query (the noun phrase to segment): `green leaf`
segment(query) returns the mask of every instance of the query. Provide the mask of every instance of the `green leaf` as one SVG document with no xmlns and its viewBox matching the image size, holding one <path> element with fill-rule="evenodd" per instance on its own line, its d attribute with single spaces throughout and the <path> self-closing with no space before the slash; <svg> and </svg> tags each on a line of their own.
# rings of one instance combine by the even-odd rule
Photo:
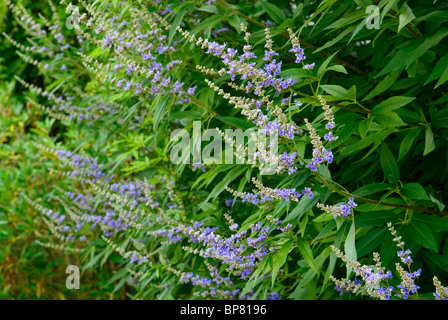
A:
<svg viewBox="0 0 448 320">
<path fill-rule="evenodd" d="M 414 141 L 418 136 L 421 131 L 421 128 L 417 127 L 408 131 L 406 135 L 403 139 L 400 145 L 399 152 L 398 161 L 399 161 L 408 153 L 412 146 L 414 142 Z"/>
<path fill-rule="evenodd" d="M 443 72 L 439 80 L 434 88 L 436 88 L 443 84 L 444 83 L 448 80 L 448 65 Z"/>
<path fill-rule="evenodd" d="M 244 130 L 254 127 L 254 125 L 245 119 L 233 117 L 217 116 L 219 117 L 214 117 L 221 121 L 230 126 Z"/>
<path fill-rule="evenodd" d="M 274 257 L 273 265 L 272 270 L 271 285 L 273 288 L 277 274 L 280 269 L 285 263 L 287 259 L 287 257 L 291 249 L 293 244 L 293 240 L 287 240 L 289 241 L 285 242 Z"/>
<path fill-rule="evenodd" d="M 319 197 L 318 196 L 314 196 L 314 197 L 310 199 L 309 197 L 305 196 L 300 199 L 298 204 L 286 217 L 283 221 L 283 222 L 287 222 L 297 218 L 299 220 L 301 216 L 315 205 L 319 199 Z"/>
<path fill-rule="evenodd" d="M 211 30 L 211 28 L 212 28 L 224 19 L 224 17 L 220 15 L 212 15 L 212 16 L 204 20 L 196 26 L 190 31 L 190 33 L 195 35 L 204 30 L 205 29 Z"/>
<path fill-rule="evenodd" d="M 401 190 L 401 194 L 407 198 L 411 199 L 420 200 L 430 200 L 430 199 L 427 194 L 423 187 L 421 185 L 417 183 L 407 183 Z"/>
<path fill-rule="evenodd" d="M 418 221 L 412 220 L 409 226 L 409 234 L 412 240 L 418 244 L 434 252 L 438 252 L 438 247 L 433 233 L 430 227 L 425 223 Z"/>
<path fill-rule="evenodd" d="M 376 228 L 371 230 L 357 241 L 356 246 L 357 250 L 358 258 L 370 253 L 378 246 L 380 245 L 384 237 L 385 233 L 389 232 L 388 231 L 386 226 L 381 228 Z"/>
<path fill-rule="evenodd" d="M 372 183 L 358 189 L 353 192 L 354 195 L 362 197 L 376 193 L 392 189 L 390 185 L 386 183 Z"/>
<path fill-rule="evenodd" d="M 196 10 L 200 11 L 209 12 L 209 13 L 218 14 L 218 10 L 216 6 L 214 5 L 207 5 L 200 7 Z"/>
<path fill-rule="evenodd" d="M 292 68 L 284 70 L 278 75 L 286 79 L 287 78 L 291 78 L 295 81 L 301 81 L 303 77 L 304 78 L 310 78 L 318 80 L 318 78 L 310 74 L 310 72 L 301 68 Z"/>
<path fill-rule="evenodd" d="M 347 94 L 348 90 L 338 85 L 321 85 L 321 88 L 325 91 L 331 95 L 338 97 L 345 97 Z"/>
<path fill-rule="evenodd" d="M 339 51 L 336 51 L 336 52 L 329 56 L 327 58 L 320 66 L 317 72 L 317 76 L 320 77 L 325 73 L 327 67 L 330 62 Z"/>
<path fill-rule="evenodd" d="M 444 38 L 448 35 L 448 29 L 445 28 L 433 34 L 414 40 L 410 40 L 390 59 L 388 63 L 375 77 L 379 77 L 390 72 L 404 68 L 410 65 L 427 51 L 434 47 Z"/>
<path fill-rule="evenodd" d="M 374 114 L 375 118 L 374 118 L 377 123 L 384 127 L 395 127 L 408 125 L 398 116 L 398 114 L 392 111 L 382 111 L 380 112 L 375 112 Z"/>
<path fill-rule="evenodd" d="M 294 19 L 302 12 L 303 8 L 303 3 L 298 3 L 296 9 L 293 14 L 293 19 Z"/>
<path fill-rule="evenodd" d="M 436 64 L 430 75 L 424 84 L 425 85 L 434 80 L 442 77 L 448 69 L 448 54 L 445 54 Z M 439 85 L 440 79 L 439 81 L 435 88 Z M 446 80 L 441 83 L 440 84 L 441 84 L 446 81 Z"/>
<path fill-rule="evenodd" d="M 380 103 L 373 108 L 372 111 L 374 114 L 380 112 L 389 111 L 393 111 L 406 105 L 416 99 L 415 97 L 398 96 L 394 96 Z"/>
<path fill-rule="evenodd" d="M 265 11 L 273 20 L 275 22 L 279 25 L 281 25 L 284 20 L 286 20 L 286 17 L 284 13 L 279 8 L 269 2 L 261 1 L 259 3 Z"/>
<path fill-rule="evenodd" d="M 398 70 L 388 74 L 363 100 L 364 101 L 370 99 L 380 94 L 385 91 L 394 84 L 396 80 L 402 72 L 402 70 Z"/>
<path fill-rule="evenodd" d="M 319 274 L 319 271 L 313 256 L 313 253 L 309 244 L 305 239 L 301 238 L 300 237 L 297 241 L 297 246 L 306 263 L 317 273 L 315 274 Z"/>
<path fill-rule="evenodd" d="M 423 155 L 424 156 L 428 154 L 434 150 L 436 148 L 434 140 L 434 135 L 430 127 L 428 126 L 426 130 L 425 139 L 425 146 L 424 150 Z"/>
<path fill-rule="evenodd" d="M 400 178 L 399 169 L 395 159 L 389 148 L 384 142 L 381 146 L 380 162 L 383 169 L 384 175 L 391 185 L 396 186 L 397 186 Z"/>
<path fill-rule="evenodd" d="M 443 111 L 435 113 L 436 114 L 431 115 L 431 126 L 437 128 L 442 128 L 440 127 L 447 128 L 448 128 L 448 110 L 443 110 Z"/>
<path fill-rule="evenodd" d="M 157 129 L 159 124 L 165 113 L 168 102 L 169 101 L 171 97 L 168 95 L 158 95 L 154 100 L 151 106 L 151 109 L 154 113 L 153 120 L 154 130 L 156 130 Z"/>
<path fill-rule="evenodd" d="M 426 224 L 435 232 L 437 232 L 448 231 L 448 220 L 445 218 L 440 217 L 431 215 L 421 214 L 414 214 L 412 218 L 412 221 L 418 221 L 422 222 Z"/>
<path fill-rule="evenodd" d="M 397 250 L 396 243 L 391 239 L 393 239 L 390 233 L 388 234 L 384 234 L 384 237 L 381 246 L 380 252 L 383 265 L 387 265 L 393 258 L 397 256 Z"/>
<path fill-rule="evenodd" d="M 175 15 L 175 17 L 172 23 L 171 22 L 171 27 L 169 32 L 169 36 L 168 37 L 169 43 L 171 43 L 175 33 L 176 33 L 176 29 L 180 24 L 182 21 L 186 11 L 186 6 L 183 6 Z"/>
<path fill-rule="evenodd" d="M 442 203 L 436 198 L 432 195 L 430 195 L 430 200 L 437 205 L 440 211 L 443 211 L 445 207 L 446 206 Z"/>
<path fill-rule="evenodd" d="M 448 12 L 446 11 L 433 11 L 423 16 L 419 17 L 414 20 L 414 23 L 419 23 L 422 21 L 438 22 L 438 23 L 442 21 L 447 21 L 448 19 Z"/>
<path fill-rule="evenodd" d="M 355 232 L 356 232 L 355 227 L 355 221 L 354 223 L 353 221 L 351 226 L 344 245 L 344 250 L 346 255 L 350 260 L 355 261 L 357 260 L 357 254 L 355 242 L 356 235 Z M 347 278 L 348 278 L 351 272 L 351 268 L 347 267 Z"/>
<path fill-rule="evenodd" d="M 406 4 L 404 4 L 402 10 L 403 11 L 399 16 L 399 21 L 398 32 L 400 32 L 402 28 L 406 26 L 408 24 L 413 20 L 415 19 L 415 15 L 413 13 L 411 8 Z"/>
<path fill-rule="evenodd" d="M 367 136 L 367 137 L 363 139 L 346 147 L 342 148 L 339 154 L 340 156 L 353 155 L 357 152 L 361 150 L 378 141 L 382 141 L 393 132 L 396 130 L 393 128 L 388 128 L 388 129 L 377 132 Z"/>
<path fill-rule="evenodd" d="M 238 15 L 231 15 L 228 20 L 230 25 L 240 34 L 241 32 L 241 21 Z"/>
<path fill-rule="evenodd" d="M 325 91 L 331 95 L 340 98 L 341 100 L 343 99 L 355 101 L 356 99 L 356 87 L 354 86 L 349 90 L 347 90 L 341 86 L 337 85 L 321 85 L 320 87 Z"/>
<path fill-rule="evenodd" d="M 224 179 L 219 182 L 214 188 L 205 201 L 201 204 L 200 209 L 209 199 L 213 199 L 217 197 L 225 188 L 230 183 L 234 180 L 240 175 L 247 169 L 245 166 L 242 166 L 236 165 L 233 169 L 228 172 Z"/>
<path fill-rule="evenodd" d="M 348 74 L 344 66 L 343 65 L 337 64 L 338 65 L 333 65 L 325 69 L 324 71 L 326 71 L 330 70 L 346 74 Z"/>
<path fill-rule="evenodd" d="M 359 227 L 368 227 L 379 226 L 387 223 L 388 222 L 393 221 L 397 218 L 397 214 L 394 213 L 390 211 L 369 211 L 367 212 L 363 212 L 356 215 L 355 218 L 356 225 Z"/>
<path fill-rule="evenodd" d="M 443 270 L 448 272 L 448 256 L 434 253 L 429 252 L 425 252 L 423 253 L 424 257 L 424 260 L 430 262 L 438 267 L 442 268 Z"/>
<path fill-rule="evenodd" d="M 354 28 L 348 28 L 342 32 L 336 37 L 333 40 L 329 41 L 322 46 L 316 49 L 313 53 L 317 53 L 327 48 L 332 46 L 338 42 L 344 37 L 348 34 L 353 31 Z"/>
</svg>

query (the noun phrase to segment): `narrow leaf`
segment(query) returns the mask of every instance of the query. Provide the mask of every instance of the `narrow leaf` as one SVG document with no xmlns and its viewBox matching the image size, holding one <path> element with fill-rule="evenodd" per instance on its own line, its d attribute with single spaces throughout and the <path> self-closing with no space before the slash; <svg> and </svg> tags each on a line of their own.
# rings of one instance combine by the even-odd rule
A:
<svg viewBox="0 0 448 320">
<path fill-rule="evenodd" d="M 381 166 L 382 166 L 385 178 L 394 186 L 397 186 L 400 178 L 398 165 L 397 164 L 395 159 L 392 153 L 387 145 L 383 143 L 381 146 L 381 151 L 380 158 Z"/>
</svg>

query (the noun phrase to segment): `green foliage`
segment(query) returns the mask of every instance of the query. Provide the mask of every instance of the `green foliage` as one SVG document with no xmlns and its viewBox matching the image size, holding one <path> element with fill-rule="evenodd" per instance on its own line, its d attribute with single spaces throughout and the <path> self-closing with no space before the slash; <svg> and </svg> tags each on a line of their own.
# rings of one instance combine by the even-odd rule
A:
<svg viewBox="0 0 448 320">
<path fill-rule="evenodd" d="M 368 28 L 366 9 L 373 1 L 318 1 L 314 2 L 220 1 L 215 3 L 163 1 L 161 5 L 171 4 L 172 14 L 165 16 L 168 26 L 165 30 L 169 44 L 176 43 L 178 50 L 160 56 L 158 62 L 165 63 L 177 59 L 183 62 L 168 75 L 189 87 L 198 86 L 188 103 L 174 94 L 139 95 L 116 86 L 120 78 L 110 70 L 125 58 L 142 65 L 146 62 L 135 52 L 125 52 L 122 56 L 89 38 L 79 43 L 75 31 L 65 28 L 65 6 L 58 5 L 59 18 L 45 3 L 20 1 L 28 11 L 50 17 L 71 44 L 66 55 L 52 58 L 28 54 L 54 70 L 24 62 L 6 38 L 0 39 L 0 168 L 0 298 L 25 299 L 97 299 L 101 298 L 198 299 L 194 285 L 180 283 L 178 275 L 168 268 L 207 275 L 206 259 L 185 249 L 187 241 L 166 245 L 159 238 L 137 229 L 114 241 L 127 250 L 140 250 L 131 238 L 142 238 L 153 263 L 145 268 L 135 267 L 100 236 L 102 232 L 83 229 L 90 237 L 86 243 L 76 242 L 68 246 L 79 251 L 60 251 L 40 245 L 36 240 L 56 244 L 60 241 L 41 219 L 42 213 L 25 200 L 25 196 L 48 208 L 69 212 L 57 199 L 61 194 L 58 190 L 93 193 L 95 208 L 101 205 L 101 192 L 59 173 L 67 168 L 55 155 L 37 146 L 69 150 L 93 157 L 116 182 L 144 180 L 154 182 L 165 215 L 178 222 L 198 221 L 209 227 L 227 228 L 225 214 L 232 210 L 232 217 L 243 231 L 259 221 L 268 225 L 268 214 L 292 226 L 287 232 L 270 231 L 267 243 L 276 249 L 266 255 L 247 280 L 236 279 L 233 288 L 245 294 L 252 291 L 264 300 L 273 291 L 285 299 L 340 299 L 329 276 L 354 278 L 353 270 L 344 266 L 331 251 L 330 245 L 343 250 L 348 258 L 372 266 L 373 252 L 379 252 L 384 267 L 394 271 L 398 250 L 386 225 L 391 222 L 411 252 L 415 267 L 423 270 L 418 283 L 425 298 L 433 299 L 432 276 L 436 275 L 442 283 L 448 283 L 448 211 L 448 107 L 448 6 L 443 1 L 374 1 L 380 12 L 379 29 Z M 179 26 L 196 36 L 227 44 L 242 51 L 245 42 L 242 24 L 248 29 L 257 67 L 263 65 L 266 26 L 268 26 L 283 68 L 280 77 L 294 79 L 295 85 L 275 97 L 276 105 L 284 98 L 290 98 L 283 110 L 287 120 L 307 132 L 304 119 L 308 119 L 319 133 L 324 132 L 324 117 L 318 95 L 327 101 L 334 114 L 338 139 L 330 144 L 335 161 L 313 173 L 305 167 L 312 157 L 311 139 L 305 133 L 281 144 L 279 151 L 298 152 L 301 169 L 294 174 L 260 175 L 259 169 L 246 164 L 209 164 L 204 172 L 190 164 L 175 164 L 170 161 L 170 135 L 176 129 L 185 129 L 195 141 L 194 121 L 200 121 L 202 130 L 237 128 L 244 130 L 256 127 L 241 112 L 205 83 L 205 78 L 234 95 L 229 75 L 207 75 L 196 69 L 196 65 L 219 70 L 219 60 L 187 40 L 175 29 Z M 116 104 L 118 112 L 100 116 L 92 123 L 71 121 L 37 107 L 32 101 L 51 108 L 50 102 L 13 76 L 55 95 L 74 95 L 81 109 L 100 104 Z M 226 188 L 241 192 L 253 192 L 252 177 L 271 188 L 312 188 L 313 199 L 303 196 L 298 202 L 282 200 L 259 206 L 237 201 L 230 207 L 225 206 L 226 199 L 235 198 Z M 19 43 L 30 45 L 27 33 L 4 4 L 0 4 L 0 29 Z M 347 220 L 324 212 L 315 204 L 337 205 L 352 196 L 358 205 Z M 296 33 L 309 63 L 314 62 L 317 67 L 308 71 L 295 62 L 287 29 Z M 81 291 L 71 292 L 65 288 L 65 267 L 70 264 L 82 265 Z M 94 8 L 130 19 L 136 18 L 115 1 L 92 1 Z M 129 6 L 140 11 L 143 31 L 152 29 L 144 15 L 156 10 L 149 5 L 134 3 Z M 183 209 L 168 209 L 172 194 L 159 175 L 174 180 L 174 191 Z M 150 80 L 142 73 L 132 79 L 151 89 Z M 84 57 L 75 52 L 78 45 L 82 46 Z M 228 266 L 216 264 L 223 275 Z M 213 37 L 213 31 L 227 29 Z M 113 66 L 104 72 L 103 65 Z"/>
</svg>

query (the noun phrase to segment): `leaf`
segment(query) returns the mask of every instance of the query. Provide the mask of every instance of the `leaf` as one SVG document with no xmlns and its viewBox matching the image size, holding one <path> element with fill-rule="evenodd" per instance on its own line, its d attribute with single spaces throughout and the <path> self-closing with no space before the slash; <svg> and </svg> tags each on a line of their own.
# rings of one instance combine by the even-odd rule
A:
<svg viewBox="0 0 448 320">
<path fill-rule="evenodd" d="M 409 130 L 405 137 L 403 139 L 400 145 L 399 152 L 398 161 L 399 161 L 408 153 L 412 146 L 414 142 L 414 141 L 418 136 L 422 129 L 418 127 L 413 129 Z"/>
<path fill-rule="evenodd" d="M 407 198 L 411 199 L 420 200 L 430 200 L 430 199 L 427 194 L 423 187 L 421 185 L 417 183 L 407 183 L 401 190 L 401 194 Z"/>
<path fill-rule="evenodd" d="M 217 197 L 225 188 L 230 183 L 234 180 L 240 175 L 247 169 L 245 166 L 242 166 L 236 165 L 233 169 L 228 172 L 224 179 L 219 182 L 214 188 L 205 201 L 201 204 L 199 208 L 203 208 L 202 207 L 209 199 L 213 198 L 213 199 Z"/>
<path fill-rule="evenodd" d="M 371 99 L 376 96 L 385 91 L 391 86 L 395 83 L 396 80 L 402 72 L 402 70 L 398 70 L 388 74 L 368 95 L 363 99 L 363 101 Z"/>
<path fill-rule="evenodd" d="M 397 256 L 397 250 L 396 243 L 392 241 L 392 237 L 389 232 L 388 234 L 385 234 L 382 242 L 380 252 L 383 265 L 387 265 L 393 258 Z"/>
<path fill-rule="evenodd" d="M 327 270 L 325 274 L 324 283 L 328 283 L 330 275 L 334 274 L 333 273 L 334 268 L 336 264 L 337 257 L 335 253 L 331 252 L 328 266 Z M 335 236 L 334 239 L 334 246 L 339 249 L 342 238 L 344 230 L 344 228 L 342 228 L 337 231 Z M 345 224 L 348 221 L 344 221 Z"/>
<path fill-rule="evenodd" d="M 423 214 L 416 214 L 412 216 L 412 221 L 418 221 L 422 222 L 426 224 L 435 232 L 437 232 L 448 231 L 448 220 L 444 218 L 436 216 Z"/>
<path fill-rule="evenodd" d="M 375 77 L 375 78 L 396 70 L 402 69 L 412 64 L 416 60 L 420 57 L 428 50 L 434 47 L 444 38 L 448 35 L 448 29 L 445 28 L 433 34 L 414 40 L 410 40 L 390 59 L 388 63 Z"/>
<path fill-rule="evenodd" d="M 374 114 L 380 112 L 388 111 L 392 111 L 402 107 L 406 105 L 416 99 L 415 97 L 398 96 L 394 96 L 380 103 L 373 108 L 372 111 Z"/>
<path fill-rule="evenodd" d="M 315 274 L 319 274 L 319 271 L 313 256 L 313 253 L 309 244 L 305 239 L 301 238 L 300 237 L 297 241 L 297 246 L 306 263 L 317 273 Z"/>
<path fill-rule="evenodd" d="M 305 196 L 300 199 L 298 204 L 286 217 L 283 221 L 283 222 L 287 222 L 297 218 L 299 220 L 301 216 L 315 205 L 319 199 L 317 195 L 310 199 L 308 196 Z"/>
<path fill-rule="evenodd" d="M 425 223 L 418 221 L 412 220 L 409 226 L 409 234 L 412 240 L 418 244 L 434 252 L 438 252 L 438 247 L 433 233 L 430 227 Z"/>
<path fill-rule="evenodd" d="M 434 140 L 434 135 L 430 127 L 428 126 L 426 130 L 425 139 L 425 146 L 424 150 L 423 155 L 424 156 L 431 152 L 436 148 Z"/>
<path fill-rule="evenodd" d="M 354 86 L 349 90 L 347 90 L 341 86 L 337 85 L 321 85 L 321 88 L 328 93 L 333 96 L 337 97 L 341 99 L 346 99 L 355 101 L 356 99 L 356 90 Z"/>
<path fill-rule="evenodd" d="M 281 25 L 284 20 L 286 20 L 286 17 L 282 10 L 279 9 L 279 8 L 269 2 L 261 1 L 259 3 L 268 15 L 279 25 Z"/>
<path fill-rule="evenodd" d="M 381 146 L 380 162 L 383 169 L 384 175 L 391 185 L 396 186 L 397 186 L 400 178 L 398 165 L 397 164 L 395 159 L 389 148 L 384 142 Z"/>
<path fill-rule="evenodd" d="M 401 30 L 401 29 L 411 22 L 413 20 L 416 18 L 412 11 L 412 9 L 405 3 L 402 8 L 403 12 L 399 15 L 399 19 L 398 34 Z M 404 11 L 403 9 L 404 7 Z"/>
<path fill-rule="evenodd" d="M 338 19 L 333 23 L 324 28 L 324 30 L 333 29 L 339 29 L 344 26 L 348 24 L 351 24 L 356 21 L 364 18 L 365 17 L 365 13 L 362 9 L 357 12 L 351 13 L 347 16 L 342 17 Z"/>
<path fill-rule="evenodd" d="M 254 125 L 245 119 L 233 117 L 217 116 L 219 117 L 214 117 L 220 120 L 226 124 L 233 127 L 244 130 L 254 127 Z"/>
<path fill-rule="evenodd" d="M 380 131 L 367 136 L 366 138 L 362 139 L 359 141 L 346 147 L 342 148 L 339 154 L 340 156 L 353 155 L 357 152 L 367 147 L 375 142 L 380 141 L 382 141 L 393 132 L 396 130 L 393 128 L 389 128 L 386 130 L 382 130 Z"/>
<path fill-rule="evenodd" d="M 425 85 L 434 80 L 442 77 L 448 68 L 448 54 L 445 54 L 436 64 L 430 75 L 424 84 Z M 440 84 L 438 82 L 435 88 Z M 447 80 L 443 81 L 444 82 Z"/>
<path fill-rule="evenodd" d="M 241 21 L 238 15 L 231 15 L 229 18 L 229 23 L 238 33 L 239 35 L 242 31 L 241 30 Z"/>
<path fill-rule="evenodd" d="M 293 14 L 293 19 L 294 19 L 302 12 L 303 8 L 303 3 L 298 3 L 296 8 Z"/>
<path fill-rule="evenodd" d="M 386 183 L 372 183 L 358 189 L 353 192 L 354 195 L 362 197 L 376 193 L 392 189 L 390 185 Z"/>
<path fill-rule="evenodd" d="M 382 22 L 384 17 L 398 1 L 399 0 L 388 0 L 384 1 L 384 0 L 379 4 L 379 7 L 382 7 L 381 3 L 382 4 L 387 3 L 384 7 L 384 9 L 382 10 L 380 22 Z"/>
<path fill-rule="evenodd" d="M 285 242 L 274 257 L 273 265 L 272 270 L 271 286 L 273 287 L 277 274 L 280 269 L 285 263 L 287 259 L 287 257 L 291 249 L 293 244 L 293 240 L 287 240 L 289 241 Z"/>
<path fill-rule="evenodd" d="M 330 70 L 346 74 L 348 74 L 344 66 L 343 65 L 337 64 L 338 65 L 333 65 L 325 69 L 324 71 L 326 71 Z"/>
<path fill-rule="evenodd" d="M 295 81 L 301 81 L 302 78 L 312 78 L 317 80 L 318 78 L 310 74 L 309 71 L 305 70 L 302 68 L 292 68 L 284 70 L 278 75 L 286 79 L 288 78 L 292 78 Z"/>
<path fill-rule="evenodd" d="M 325 91 L 331 95 L 339 97 L 345 97 L 347 94 L 348 90 L 338 85 L 321 85 L 321 88 Z"/>
<path fill-rule="evenodd" d="M 434 115 L 431 115 L 431 122 L 432 120 L 431 126 L 437 128 L 442 128 L 440 127 L 447 128 L 448 128 L 448 110 L 443 110 L 443 111 L 435 113 Z"/>
<path fill-rule="evenodd" d="M 190 33 L 195 35 L 205 29 L 209 29 L 210 30 L 212 28 L 224 19 L 224 17 L 220 15 L 212 15 L 212 16 L 204 20 L 196 26 L 190 31 Z"/>
<path fill-rule="evenodd" d="M 339 51 L 336 51 L 336 52 L 329 56 L 328 56 L 326 60 L 322 63 L 317 72 L 317 76 L 320 77 L 325 73 L 327 67 L 330 62 Z"/>
<path fill-rule="evenodd" d="M 448 12 L 446 11 L 433 11 L 423 16 L 419 17 L 414 20 L 414 23 L 420 23 L 421 21 L 440 22 L 445 20 L 446 22 L 448 19 Z"/>
<path fill-rule="evenodd" d="M 357 260 L 357 254 L 355 242 L 355 221 L 354 223 L 353 221 L 351 226 L 344 245 L 344 250 L 346 255 L 350 260 L 355 261 Z M 351 268 L 347 267 L 347 277 L 348 279 L 351 272 Z"/>
<path fill-rule="evenodd" d="M 158 95 L 154 100 L 151 106 L 151 110 L 154 112 L 153 119 L 154 130 L 156 130 L 157 129 L 159 124 L 165 113 L 167 104 L 169 100 L 171 97 L 168 95 L 163 95 L 165 96 Z"/>
<path fill-rule="evenodd" d="M 382 112 L 378 112 L 374 113 L 375 117 L 375 121 L 379 124 L 384 127 L 394 127 L 403 126 L 407 125 L 398 115 L 397 113 L 390 111 L 380 111 Z"/>
<path fill-rule="evenodd" d="M 443 84 L 444 83 L 448 80 L 448 65 L 443 72 L 439 80 L 434 88 L 436 88 Z"/>
<path fill-rule="evenodd" d="M 444 270 L 448 272 L 448 256 L 429 252 L 425 252 L 423 253 L 424 257 L 424 260 L 427 261 L 431 262 L 431 264 L 436 265 Z"/>
<path fill-rule="evenodd" d="M 443 211 L 445 207 L 445 205 L 438 200 L 438 199 L 431 195 L 430 196 L 430 200 L 437 205 L 440 211 Z"/>
<path fill-rule="evenodd" d="M 364 212 L 356 215 L 355 218 L 356 225 L 359 227 L 368 227 L 379 226 L 385 224 L 390 221 L 397 219 L 397 214 L 394 213 L 390 211 L 367 211 L 369 212 Z"/>
<path fill-rule="evenodd" d="M 389 232 L 388 231 L 386 226 L 381 228 L 376 228 L 371 230 L 357 241 L 356 246 L 357 250 L 358 258 L 371 252 L 378 246 L 380 245 L 384 237 L 385 233 Z"/>
<path fill-rule="evenodd" d="M 331 231 L 336 227 L 336 225 L 335 220 L 331 214 L 323 214 L 319 216 L 318 217 L 318 218 L 314 219 L 313 218 L 313 222 L 319 222 L 315 219 L 317 219 L 324 216 L 328 217 L 329 219 L 323 221 L 330 221 L 325 226 L 319 233 L 312 241 L 311 244 L 312 244 L 319 240 L 323 240 L 320 238 L 323 238 L 330 235 L 330 233 L 333 234 L 335 233 Z"/>
<path fill-rule="evenodd" d="M 351 44 L 350 43 L 353 39 L 360 31 L 366 27 L 366 22 L 370 20 L 370 16 L 368 16 L 364 19 L 362 20 L 354 30 L 347 44 Z"/>
<path fill-rule="evenodd" d="M 171 27 L 169 32 L 169 36 L 168 37 L 169 43 L 171 43 L 175 33 L 176 33 L 176 29 L 180 24 L 182 21 L 187 8 L 188 7 L 184 6 L 175 14 L 175 17 L 172 23 L 171 22 Z"/>
<path fill-rule="evenodd" d="M 333 40 L 329 41 L 322 46 L 316 49 L 313 53 L 317 53 L 327 48 L 332 46 L 339 41 L 348 34 L 353 31 L 354 28 L 348 28 L 342 32 L 336 37 Z"/>
</svg>

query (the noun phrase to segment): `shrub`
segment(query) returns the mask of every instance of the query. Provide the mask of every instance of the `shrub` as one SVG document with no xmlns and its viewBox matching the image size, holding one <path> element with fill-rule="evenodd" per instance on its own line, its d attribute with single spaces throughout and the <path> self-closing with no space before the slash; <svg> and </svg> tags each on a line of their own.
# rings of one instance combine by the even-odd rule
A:
<svg viewBox="0 0 448 320">
<path fill-rule="evenodd" d="M 26 2 L 6 0 L 8 14 L 15 18 L 2 33 L 9 48 L 1 56 L 11 64 L 2 67 L 2 184 L 3 230 L 0 277 L 6 284 L 4 297 L 178 299 L 339 299 L 338 291 L 384 299 L 446 299 L 446 238 L 448 229 L 446 179 L 448 117 L 446 103 L 448 17 L 445 4 L 422 1 L 411 6 L 404 1 L 369 1 L 273 2 L 175 1 L 84 1 L 54 4 L 39 9 Z M 77 295 L 64 288 L 64 268 L 75 263 L 82 268 L 81 293 Z M 37 287 L 31 292 L 25 282 L 17 284 L 19 264 L 26 265 L 26 280 Z M 11 247 L 18 238 L 21 249 Z"/>
</svg>

